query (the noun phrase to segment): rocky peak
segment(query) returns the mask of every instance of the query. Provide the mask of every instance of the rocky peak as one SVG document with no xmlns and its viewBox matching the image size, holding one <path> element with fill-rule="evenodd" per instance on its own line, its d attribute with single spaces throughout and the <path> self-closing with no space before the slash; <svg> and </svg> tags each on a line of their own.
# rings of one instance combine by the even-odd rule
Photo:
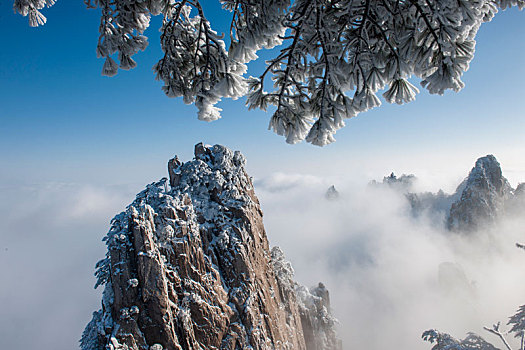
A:
<svg viewBox="0 0 525 350">
<path fill-rule="evenodd" d="M 329 200 L 334 200 L 338 199 L 340 195 L 336 188 L 335 189 L 335 185 L 331 185 L 327 190 L 325 194 L 325 198 Z"/>
<path fill-rule="evenodd" d="M 507 180 L 503 177 L 501 168 L 499 163 L 493 155 L 488 155 L 478 159 L 466 180 L 466 188 L 477 188 L 493 192 L 498 194 L 501 196 L 505 195 L 510 192 L 511 188 Z"/>
<path fill-rule="evenodd" d="M 514 192 L 515 196 L 520 197 L 520 198 L 525 197 L 525 183 L 519 183 Z"/>
<path fill-rule="evenodd" d="M 457 200 L 452 204 L 448 218 L 447 223 L 449 229 L 459 231 L 468 231 L 473 230 L 486 223 L 494 220 L 506 201 L 513 195 L 513 190 L 505 177 L 503 177 L 501 168 L 499 163 L 493 155 L 488 155 L 478 159 L 466 179 L 458 187 L 456 191 Z"/>
<path fill-rule="evenodd" d="M 82 350 L 108 349 L 112 350 L 213 349 L 340 349 L 341 345 L 335 335 L 333 318 L 330 314 L 328 293 L 324 286 L 309 290 L 293 281 L 293 270 L 280 249 L 270 250 L 262 219 L 262 213 L 250 178 L 244 169 L 245 159 L 241 154 L 218 145 L 212 147 L 199 144 L 195 148 L 195 159 L 184 164 L 176 157 L 167 162 L 169 178 L 148 185 L 124 211 L 113 218 L 109 232 L 105 238 L 108 249 L 106 257 L 97 264 L 97 285 L 105 285 L 101 309 L 93 314 L 93 318 L 86 328 L 81 340 Z"/>
<path fill-rule="evenodd" d="M 416 181 L 416 177 L 411 174 L 403 174 L 399 177 L 394 174 L 392 171 L 391 174 L 387 176 L 384 176 L 382 182 L 380 182 L 373 180 L 368 185 L 379 187 L 387 187 L 393 189 L 402 193 L 407 193 L 411 190 L 414 185 Z"/>
</svg>

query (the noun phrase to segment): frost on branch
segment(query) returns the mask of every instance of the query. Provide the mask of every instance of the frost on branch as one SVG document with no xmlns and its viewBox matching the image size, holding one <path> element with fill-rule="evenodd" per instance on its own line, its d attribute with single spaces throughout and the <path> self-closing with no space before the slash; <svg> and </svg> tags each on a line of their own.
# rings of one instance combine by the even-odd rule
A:
<svg viewBox="0 0 525 350">
<path fill-rule="evenodd" d="M 442 333 L 433 329 L 424 332 L 422 336 L 423 340 L 427 341 L 433 344 L 432 350 L 472 350 L 476 349 L 483 350 L 498 350 L 498 348 L 487 342 L 481 337 L 473 333 L 469 333 L 465 339 L 461 340 L 456 339 L 446 333 Z M 500 329 L 500 321 L 490 327 L 482 327 L 488 332 L 497 337 L 506 350 L 513 350 L 505 336 L 509 334 L 513 334 L 515 338 L 520 339 L 520 345 L 519 350 L 525 350 L 525 305 L 520 306 L 515 314 L 509 318 L 507 324 L 511 329 L 505 332 Z M 516 244 L 518 248 L 525 248 L 520 244 Z"/>
<path fill-rule="evenodd" d="M 246 70 L 246 66 L 241 63 L 237 63 L 230 59 L 223 40 L 216 32 L 212 30 L 200 4 L 196 2 L 197 15 L 192 16 L 192 8 L 183 2 L 174 4 L 166 14 L 161 31 L 161 45 L 165 55 L 154 67 L 158 79 L 164 82 L 163 90 L 170 97 L 183 97 L 185 103 L 195 103 L 199 111 L 198 116 L 200 120 L 211 121 L 220 118 L 220 109 L 214 106 L 222 97 L 235 98 L 242 96 L 246 93 L 245 82 L 241 76 Z"/>
<path fill-rule="evenodd" d="M 103 75 L 114 76 L 119 69 L 133 69 L 136 65 L 131 56 L 147 47 L 147 40 L 143 33 L 149 25 L 151 15 L 162 15 L 161 42 L 164 55 L 154 67 L 158 79 L 164 81 L 163 91 L 170 97 L 183 97 L 184 103 L 196 103 L 199 119 L 209 121 L 220 118 L 220 109 L 215 106 L 222 98 L 236 98 L 246 95 L 248 108 L 266 109 L 271 105 L 275 107 L 268 127 L 285 138 L 288 143 L 305 141 L 321 146 L 333 142 L 336 131 L 345 125 L 345 120 L 380 105 L 379 91 L 387 102 L 401 104 L 413 101 L 419 91 L 408 79 L 415 77 L 421 80 L 421 86 L 434 94 L 442 94 L 447 90 L 460 91 L 463 87 L 462 74 L 467 70 L 475 52 L 475 36 L 482 23 L 490 21 L 499 10 L 515 6 L 524 8 L 525 0 L 294 0 L 218 0 L 231 17 L 228 48 L 222 35 L 213 30 L 200 0 L 84 0 L 89 7 L 100 8 L 102 13 L 97 54 L 105 59 Z M 55 0 L 15 0 L 14 11 L 29 16 L 31 25 L 43 24 L 46 20 L 37 10 L 53 4 Z M 258 58 L 257 51 L 275 47 L 281 48 L 257 77 L 247 77 L 247 63 Z M 119 65 L 114 61 L 113 55 L 118 56 Z"/>
<path fill-rule="evenodd" d="M 422 338 L 427 341 L 433 344 L 432 350 L 500 350 L 491 344 L 487 342 L 479 336 L 473 333 L 469 333 L 465 339 L 459 340 L 454 338 L 448 334 L 439 332 L 435 330 L 429 330 L 424 332 Z"/>
<path fill-rule="evenodd" d="M 525 349 L 525 305 L 520 306 L 515 314 L 509 318 L 509 320 L 507 324 L 511 326 L 509 333 L 513 333 L 515 338 L 521 339 L 521 345 L 520 350 Z"/>
<path fill-rule="evenodd" d="M 497 6 L 508 6 L 494 1 L 382 1 L 369 0 L 357 2 L 348 0 L 339 1 L 299 0 L 293 2 L 284 22 L 288 30 L 285 45 L 278 56 L 269 62 L 267 69 L 259 78 L 258 84 L 251 83 L 251 94 L 257 94 L 257 98 L 249 101 L 251 107 L 264 107 L 271 103 L 277 108 L 269 127 L 292 143 L 305 139 L 315 145 L 324 145 L 334 141 L 333 136 L 338 129 L 345 125 L 344 120 L 381 104 L 376 94 L 380 90 L 388 88 L 383 95 L 388 102 L 401 104 L 414 100 L 418 89 L 406 80 L 413 75 L 422 79 L 422 85 L 432 93 L 443 94 L 448 88 L 457 91 L 463 87 L 461 77 L 473 56 L 475 44 L 474 37 L 481 23 L 490 20 L 497 11 Z M 273 90 L 264 91 L 265 78 L 269 73 L 273 81 Z"/>
<path fill-rule="evenodd" d="M 56 1 L 54 0 L 15 0 L 14 2 L 13 9 L 15 12 L 20 14 L 25 17 L 26 15 L 29 20 L 29 25 L 32 27 L 36 27 L 45 24 L 47 20 L 45 16 L 39 11 L 45 7 L 50 7 L 54 5 Z"/>
<path fill-rule="evenodd" d="M 291 2 L 290 0 L 256 1 L 221 0 L 223 8 L 233 13 L 233 17 L 230 29 L 230 41 L 229 56 L 237 62 L 246 63 L 257 58 L 257 51 L 263 48 L 270 49 L 283 43 L 281 38 L 285 33 L 285 28 L 283 24 L 284 19 Z"/>
<path fill-rule="evenodd" d="M 497 348 L 483 339 L 483 338 L 473 333 L 468 333 L 468 335 L 465 339 L 461 340 L 456 339 L 446 333 L 442 333 L 436 330 L 429 330 L 424 332 L 422 336 L 423 340 L 427 341 L 433 344 L 432 350 L 472 350 L 476 349 L 483 350 L 500 350 Z M 525 346 L 524 339 L 525 313 L 525 306 L 521 306 L 516 314 L 511 317 L 510 318 L 507 324 L 512 326 L 509 332 L 505 332 L 501 331 L 499 322 L 490 327 L 484 327 L 485 330 L 498 338 L 504 346 L 505 350 L 513 350 L 505 337 L 505 334 L 514 333 L 515 337 L 521 339 L 521 345 L 519 350 L 523 350 Z"/>
</svg>

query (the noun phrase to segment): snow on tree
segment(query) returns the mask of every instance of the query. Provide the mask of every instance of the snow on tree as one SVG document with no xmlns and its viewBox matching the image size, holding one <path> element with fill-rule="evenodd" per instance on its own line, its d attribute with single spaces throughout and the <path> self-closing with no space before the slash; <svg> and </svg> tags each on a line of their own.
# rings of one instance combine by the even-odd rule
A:
<svg viewBox="0 0 525 350">
<path fill-rule="evenodd" d="M 487 342 L 479 336 L 473 333 L 469 333 L 465 339 L 459 340 L 454 338 L 448 334 L 439 332 L 435 330 L 429 330 L 423 333 L 423 339 L 433 344 L 432 350 L 500 350 L 491 344 Z"/>
<path fill-rule="evenodd" d="M 473 333 L 469 333 L 465 339 L 459 340 L 446 333 L 442 333 L 432 329 L 424 332 L 422 336 L 423 340 L 428 341 L 433 344 L 432 350 L 472 350 L 476 349 L 483 350 L 499 350 L 495 346 L 485 340 L 481 337 Z M 513 350 L 505 336 L 509 334 L 513 334 L 515 338 L 520 339 L 520 343 L 519 350 L 525 350 L 525 305 L 521 305 L 514 315 L 510 317 L 507 323 L 510 328 L 507 332 L 503 332 L 500 328 L 501 323 L 499 322 L 490 327 L 482 327 L 487 331 L 497 337 L 503 344 L 506 350 Z M 516 244 L 518 248 L 524 248 L 523 244 Z"/>
<path fill-rule="evenodd" d="M 495 346 L 488 342 L 478 335 L 470 332 L 464 340 L 459 340 L 446 333 L 442 333 L 434 329 L 423 332 L 422 339 L 433 344 L 432 350 L 472 350 L 476 349 L 483 350 L 499 350 Z M 513 350 L 505 336 L 508 334 L 513 334 L 515 338 L 520 339 L 520 343 L 519 350 L 525 350 L 525 305 L 520 306 L 515 314 L 509 318 L 507 324 L 511 328 L 506 332 L 500 331 L 500 321 L 491 327 L 484 327 L 485 330 L 494 335 L 502 342 L 506 350 Z M 518 248 L 523 248 L 523 245 L 517 244 Z"/>
<path fill-rule="evenodd" d="M 525 0 L 237 0 L 219 0 L 223 8 L 232 15 L 228 46 L 223 36 L 212 29 L 200 0 L 84 0 L 88 8 L 101 8 L 100 35 L 96 54 L 105 60 L 101 74 L 113 76 L 121 69 L 131 69 L 137 65 L 131 56 L 147 48 L 147 38 L 142 34 L 149 27 L 151 15 L 162 15 L 161 44 L 164 55 L 154 67 L 157 79 L 164 81 L 163 91 L 170 97 L 182 97 L 185 103 L 195 103 L 200 120 L 211 121 L 220 118 L 221 109 L 215 106 L 223 98 L 237 98 L 247 95 L 247 107 L 264 109 L 274 106 L 269 128 L 286 138 L 287 143 L 296 143 L 303 140 L 321 146 L 333 142 L 335 132 L 345 125 L 345 120 L 380 105 L 379 91 L 387 102 L 401 104 L 413 101 L 419 90 L 407 79 L 414 77 L 421 79 L 421 86 L 433 94 L 443 94 L 445 90 L 459 91 L 464 85 L 460 77 L 467 70 L 475 52 L 475 36 L 482 23 L 490 21 L 499 10 L 514 6 L 525 7 Z M 29 17 L 30 26 L 42 25 L 47 21 L 39 10 L 54 5 L 55 0 L 14 0 L 14 11 Z M 274 58 L 267 61 L 266 69 L 255 77 L 247 75 L 247 63 L 258 58 L 257 51 L 276 47 L 281 48 Z"/>
<path fill-rule="evenodd" d="M 427 341 L 433 344 L 432 350 L 472 350 L 476 349 L 483 350 L 499 350 L 495 346 L 488 342 L 478 335 L 474 333 L 469 333 L 465 339 L 459 340 L 446 333 L 442 333 L 436 330 L 426 330 L 422 336 L 423 340 Z M 505 337 L 506 334 L 513 333 L 515 337 L 521 339 L 519 350 L 524 350 L 525 348 L 524 337 L 525 323 L 525 306 L 521 306 L 515 315 L 511 316 L 507 324 L 512 326 L 510 330 L 504 333 L 500 329 L 500 323 L 495 324 L 491 327 L 484 327 L 485 330 L 498 337 L 505 347 L 506 350 L 512 350 L 512 349 Z"/>
</svg>

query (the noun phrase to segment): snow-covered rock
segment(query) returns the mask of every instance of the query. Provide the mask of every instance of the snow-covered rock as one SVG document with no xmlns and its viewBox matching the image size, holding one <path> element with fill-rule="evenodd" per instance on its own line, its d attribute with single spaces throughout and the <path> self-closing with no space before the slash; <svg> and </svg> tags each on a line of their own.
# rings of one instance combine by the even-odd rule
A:
<svg viewBox="0 0 525 350">
<path fill-rule="evenodd" d="M 144 350 L 177 349 L 340 349 L 341 345 L 335 335 L 334 320 L 330 313 L 328 294 L 323 285 L 309 291 L 293 281 L 293 270 L 280 249 L 270 250 L 262 219 L 262 213 L 250 178 L 244 169 L 245 159 L 241 154 L 218 145 L 212 147 L 199 144 L 195 148 L 195 159 L 184 164 L 175 157 L 168 162 L 169 177 L 148 185 L 126 209 L 112 220 L 109 232 L 105 238 L 108 249 L 106 257 L 97 264 L 98 285 L 105 285 L 101 310 L 95 312 L 81 339 L 81 350 L 124 349 Z"/>
<path fill-rule="evenodd" d="M 456 194 L 459 198 L 452 204 L 447 221 L 447 225 L 450 230 L 457 231 L 471 231 L 476 229 L 483 225 L 494 221 L 503 209 L 506 202 L 513 197 L 513 190 L 506 178 L 502 176 L 502 171 L 499 163 L 493 155 L 488 155 L 478 159 L 466 179 L 458 187 Z"/>
<path fill-rule="evenodd" d="M 515 191 L 504 176 L 499 163 L 493 155 L 488 155 L 478 159 L 467 177 L 458 186 L 453 194 L 448 194 L 440 190 L 436 193 L 427 192 L 421 193 L 412 192 L 412 187 L 417 178 L 413 175 L 403 175 L 399 178 L 393 174 L 384 177 L 382 182 L 371 181 L 369 185 L 391 189 L 405 196 L 409 203 L 411 215 L 416 218 L 422 216 L 430 219 L 437 225 L 443 225 L 449 230 L 457 232 L 469 232 L 493 223 L 504 212 L 509 214 L 519 212 L 525 206 L 525 183 L 519 184 Z"/>
<path fill-rule="evenodd" d="M 403 174 L 398 177 L 392 172 L 389 176 L 385 176 L 382 182 L 378 182 L 373 179 L 370 183 L 371 186 L 385 187 L 391 188 L 402 193 L 407 193 L 412 190 L 413 185 L 416 180 L 415 176 L 411 174 Z"/>
</svg>

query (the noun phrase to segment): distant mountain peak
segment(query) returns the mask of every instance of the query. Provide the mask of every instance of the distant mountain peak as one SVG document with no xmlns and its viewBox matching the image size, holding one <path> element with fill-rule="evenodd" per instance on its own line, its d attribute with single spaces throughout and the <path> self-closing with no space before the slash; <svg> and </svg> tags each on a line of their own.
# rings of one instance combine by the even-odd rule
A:
<svg viewBox="0 0 525 350">
<path fill-rule="evenodd" d="M 379 182 L 373 179 L 368 185 L 381 187 L 386 186 L 402 193 L 407 193 L 411 191 L 417 179 L 413 174 L 402 174 L 401 176 L 397 176 L 393 171 L 389 176 L 384 176 L 382 182 Z"/>
<path fill-rule="evenodd" d="M 513 190 L 506 178 L 502 175 L 502 171 L 499 163 L 493 155 L 488 155 L 478 159 L 467 177 L 458 188 L 456 192 L 458 199 L 452 204 L 447 221 L 447 225 L 450 230 L 459 231 L 470 231 L 479 228 L 480 226 L 495 220 L 499 212 L 503 207 L 505 201 L 513 196 Z"/>
<path fill-rule="evenodd" d="M 325 194 L 325 198 L 329 200 L 334 200 L 338 199 L 340 195 L 336 188 L 335 189 L 335 185 L 331 185 L 327 190 Z"/>
<path fill-rule="evenodd" d="M 503 195 L 506 190 L 510 189 L 508 182 L 503 176 L 500 164 L 493 155 L 488 155 L 477 159 L 477 160 L 467 179 L 467 187 L 476 187 L 480 189 L 485 189 L 496 192 Z"/>
<path fill-rule="evenodd" d="M 421 193 L 411 192 L 411 186 L 417 178 L 413 175 L 403 175 L 399 178 L 393 173 L 384 177 L 382 182 L 371 181 L 370 185 L 392 188 L 405 195 L 410 204 L 412 216 L 417 217 L 423 214 L 439 225 L 444 224 L 448 230 L 459 232 L 475 231 L 496 221 L 501 212 L 517 211 L 516 203 L 525 203 L 525 183 L 521 184 L 514 190 L 502 173 L 501 166 L 494 155 L 489 155 L 478 158 L 468 175 L 457 187 L 455 193 L 447 194 L 440 190 L 436 193 L 427 192 Z"/>
</svg>

